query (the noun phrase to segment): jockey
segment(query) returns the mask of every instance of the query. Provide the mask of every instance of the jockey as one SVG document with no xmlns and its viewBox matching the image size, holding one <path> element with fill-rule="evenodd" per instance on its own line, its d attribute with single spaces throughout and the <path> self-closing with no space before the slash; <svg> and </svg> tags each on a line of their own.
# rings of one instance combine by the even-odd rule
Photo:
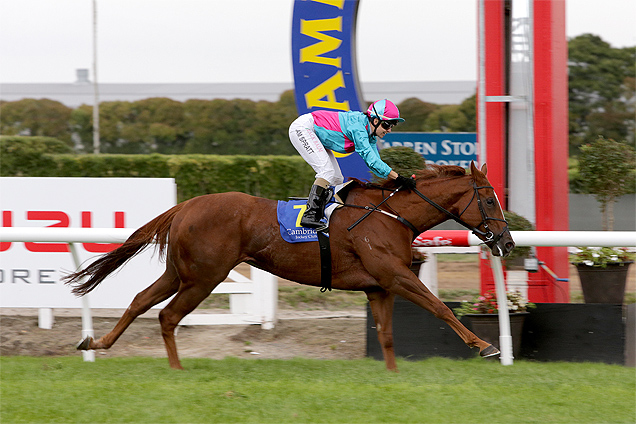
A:
<svg viewBox="0 0 636 424">
<path fill-rule="evenodd" d="M 306 210 L 301 219 L 301 226 L 320 229 L 325 225 L 319 221 L 324 217 L 324 208 L 332 194 L 328 186 L 341 184 L 344 179 L 333 152 L 344 153 L 357 152 L 374 174 L 381 178 L 394 179 L 408 188 L 415 188 L 415 179 L 400 176 L 381 160 L 376 143 L 376 138 L 382 138 L 399 122 L 403 122 L 398 109 L 391 101 L 384 99 L 372 103 L 366 112 L 352 111 L 345 112 L 320 110 L 302 115 L 291 124 L 289 130 L 290 140 L 301 156 L 316 171 L 316 178 L 310 191 Z"/>
</svg>

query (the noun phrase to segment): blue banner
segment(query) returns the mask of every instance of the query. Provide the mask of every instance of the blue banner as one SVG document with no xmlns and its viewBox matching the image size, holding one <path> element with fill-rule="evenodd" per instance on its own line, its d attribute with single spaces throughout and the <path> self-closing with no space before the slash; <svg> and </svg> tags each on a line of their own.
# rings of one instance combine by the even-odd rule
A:
<svg viewBox="0 0 636 424">
<path fill-rule="evenodd" d="M 343 111 L 354 110 L 362 111 L 367 109 L 361 103 L 360 87 L 357 76 L 354 39 L 358 4 L 358 0 L 295 0 L 294 5 L 292 31 L 292 57 L 296 104 L 299 115 L 322 109 Z M 368 168 L 358 153 L 342 154 L 336 154 L 339 163 L 344 176 L 368 180 L 370 176 Z"/>
<path fill-rule="evenodd" d="M 427 163 L 432 163 L 440 165 L 457 165 L 469 169 L 471 160 L 477 162 L 477 133 L 388 133 L 384 138 L 382 144 L 382 148 L 401 146 L 409 147 L 419 153 L 426 159 Z"/>
</svg>

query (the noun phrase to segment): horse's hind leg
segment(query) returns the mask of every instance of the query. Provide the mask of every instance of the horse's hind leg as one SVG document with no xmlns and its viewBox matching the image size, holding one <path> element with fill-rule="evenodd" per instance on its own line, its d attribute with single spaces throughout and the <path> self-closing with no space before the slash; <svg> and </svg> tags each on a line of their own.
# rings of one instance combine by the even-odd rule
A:
<svg viewBox="0 0 636 424">
<path fill-rule="evenodd" d="M 168 356 L 170 367 L 176 369 L 183 369 L 180 363 L 177 351 L 174 331 L 176 327 L 182 319 L 199 305 L 211 292 L 217 284 L 198 284 L 186 283 L 181 285 L 178 293 L 166 307 L 160 312 L 159 317 L 161 327 L 162 335 Z"/>
<path fill-rule="evenodd" d="M 394 301 L 394 295 L 387 291 L 383 290 L 381 291 L 371 291 L 366 293 L 369 301 L 371 310 L 376 326 L 379 341 L 387 369 L 393 371 L 398 372 L 395 357 L 394 346 L 393 341 L 392 320 Z"/>
<path fill-rule="evenodd" d="M 79 350 L 99 349 L 109 349 L 134 320 L 138 316 L 146 312 L 153 306 L 167 299 L 178 291 L 180 282 L 178 277 L 172 266 L 168 265 L 165 273 L 149 287 L 136 295 L 133 301 L 124 313 L 114 328 L 109 333 L 97 340 L 88 337 L 82 341 L 78 347 Z"/>
</svg>

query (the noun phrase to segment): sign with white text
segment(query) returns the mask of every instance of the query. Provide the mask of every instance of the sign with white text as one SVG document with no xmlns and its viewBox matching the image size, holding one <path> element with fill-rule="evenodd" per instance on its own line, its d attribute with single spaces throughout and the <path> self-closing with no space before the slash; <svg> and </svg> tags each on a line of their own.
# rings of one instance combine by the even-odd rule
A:
<svg viewBox="0 0 636 424">
<path fill-rule="evenodd" d="M 409 147 L 424 157 L 428 163 L 440 165 L 456 165 L 469 169 L 471 160 L 477 162 L 477 137 L 476 133 L 418 133 L 396 132 L 385 135 L 382 145 L 383 148 L 399 146 Z"/>
<path fill-rule="evenodd" d="M 173 179 L 116 178 L 0 178 L 0 216 L 3 227 L 123 228 L 138 228 L 176 204 L 176 187 Z M 60 281 L 64 275 L 76 269 L 67 243 L 0 242 L 0 307 L 61 308 L 81 307 L 81 300 L 70 293 L 70 288 Z M 154 282 L 165 271 L 165 264 L 161 262 L 152 248 L 141 253 L 106 280 L 90 294 L 91 308 L 126 308 L 136 294 Z M 96 243 L 77 243 L 80 258 L 86 265 L 98 256 L 117 248 L 118 244 Z"/>
</svg>

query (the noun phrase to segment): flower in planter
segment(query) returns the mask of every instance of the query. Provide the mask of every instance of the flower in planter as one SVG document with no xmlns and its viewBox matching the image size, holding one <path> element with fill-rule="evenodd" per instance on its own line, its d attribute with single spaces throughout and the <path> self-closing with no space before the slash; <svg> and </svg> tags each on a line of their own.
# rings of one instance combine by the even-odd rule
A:
<svg viewBox="0 0 636 424">
<path fill-rule="evenodd" d="M 498 308 L 496 295 L 494 290 L 490 290 L 483 294 L 484 295 L 477 296 L 471 301 L 463 301 L 460 307 L 452 309 L 458 317 L 469 314 L 498 314 Z M 509 313 L 516 313 L 527 312 L 527 310 L 536 307 L 533 303 L 528 302 L 519 291 L 507 292 L 507 302 Z"/>
<path fill-rule="evenodd" d="M 427 255 L 425 252 L 421 251 L 417 248 L 412 248 L 412 261 L 415 262 L 425 262 L 427 259 Z"/>
<path fill-rule="evenodd" d="M 636 257 L 636 254 L 630 252 L 625 248 L 621 248 L 603 247 L 599 248 L 585 247 L 578 247 L 579 251 L 572 255 L 571 256 L 571 262 L 574 264 L 583 264 L 592 267 L 606 268 L 608 264 L 616 264 L 629 263 L 633 262 Z"/>
</svg>

